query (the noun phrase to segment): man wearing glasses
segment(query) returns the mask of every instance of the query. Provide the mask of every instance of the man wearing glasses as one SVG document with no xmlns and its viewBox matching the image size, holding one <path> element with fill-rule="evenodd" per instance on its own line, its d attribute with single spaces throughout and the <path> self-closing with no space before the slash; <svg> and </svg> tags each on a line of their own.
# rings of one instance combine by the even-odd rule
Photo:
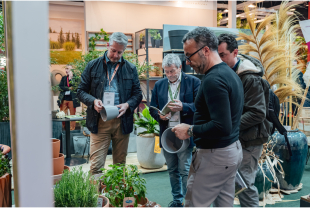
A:
<svg viewBox="0 0 310 208">
<path fill-rule="evenodd" d="M 212 205 L 215 207 L 233 207 L 235 188 L 235 179 L 237 170 L 241 163 L 242 159 L 242 148 L 239 139 L 239 128 L 243 107 L 243 86 L 238 76 L 233 72 L 229 66 L 220 59 L 218 52 L 218 40 L 213 32 L 204 27 L 199 27 L 186 34 L 183 39 L 183 44 L 184 52 L 187 57 L 187 64 L 191 66 L 196 72 L 205 75 L 195 100 L 195 104 L 194 125 L 180 124 L 172 129 L 178 138 L 183 140 L 193 136 L 197 149 L 193 156 L 187 183 L 187 193 L 185 197 L 185 206 L 194 207 L 208 207 Z"/>
</svg>

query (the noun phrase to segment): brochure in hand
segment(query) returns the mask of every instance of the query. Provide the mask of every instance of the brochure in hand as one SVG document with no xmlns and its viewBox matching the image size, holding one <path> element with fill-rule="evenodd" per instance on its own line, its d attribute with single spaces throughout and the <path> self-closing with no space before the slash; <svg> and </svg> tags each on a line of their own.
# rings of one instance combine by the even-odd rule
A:
<svg viewBox="0 0 310 208">
<path fill-rule="evenodd" d="M 164 116 L 165 115 L 169 113 L 170 111 L 171 113 L 171 109 L 167 106 L 171 103 L 174 103 L 176 101 L 171 101 L 169 102 L 164 106 L 162 110 L 159 110 L 158 108 L 151 106 L 150 107 L 160 112 L 160 114 Z M 172 114 L 174 113 L 173 111 Z"/>
<path fill-rule="evenodd" d="M 241 176 L 237 170 L 237 172 L 235 182 L 235 196 L 236 196 L 240 193 L 247 188 L 247 186 Z"/>
</svg>

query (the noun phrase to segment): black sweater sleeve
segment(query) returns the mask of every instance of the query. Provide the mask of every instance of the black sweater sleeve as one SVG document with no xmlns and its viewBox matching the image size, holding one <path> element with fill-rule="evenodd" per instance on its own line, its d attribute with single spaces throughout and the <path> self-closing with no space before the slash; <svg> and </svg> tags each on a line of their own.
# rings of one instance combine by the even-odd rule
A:
<svg viewBox="0 0 310 208">
<path fill-rule="evenodd" d="M 211 121 L 207 122 L 208 123 L 198 125 L 194 125 L 193 130 L 195 137 L 206 138 L 206 137 L 210 138 L 210 136 L 220 137 L 229 136 L 232 130 L 232 124 L 230 104 L 229 95 L 229 90 L 227 84 L 224 79 L 223 80 L 220 75 L 211 79 L 204 80 L 201 86 L 203 88 L 202 93 L 209 110 L 210 114 Z"/>
</svg>

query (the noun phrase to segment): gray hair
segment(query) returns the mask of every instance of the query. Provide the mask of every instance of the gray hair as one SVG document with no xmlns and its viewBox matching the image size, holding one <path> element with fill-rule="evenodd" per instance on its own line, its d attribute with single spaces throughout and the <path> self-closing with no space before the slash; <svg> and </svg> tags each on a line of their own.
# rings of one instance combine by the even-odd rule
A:
<svg viewBox="0 0 310 208">
<path fill-rule="evenodd" d="M 109 38 L 109 44 L 112 45 L 113 43 L 114 42 L 115 42 L 121 45 L 124 45 L 124 48 L 126 48 L 128 43 L 128 39 L 126 35 L 120 32 L 114 32 Z"/>
<path fill-rule="evenodd" d="M 182 42 L 184 43 L 188 40 L 193 39 L 197 44 L 199 48 L 205 46 L 206 46 L 212 51 L 218 51 L 218 39 L 216 35 L 210 30 L 205 27 L 198 27 L 184 35 Z"/>
<path fill-rule="evenodd" d="M 178 68 L 180 68 L 181 64 L 182 64 L 180 59 L 178 55 L 177 57 L 177 55 L 172 53 L 173 54 L 168 54 L 164 57 L 162 65 L 162 68 L 169 67 L 172 65 L 174 65 Z"/>
</svg>

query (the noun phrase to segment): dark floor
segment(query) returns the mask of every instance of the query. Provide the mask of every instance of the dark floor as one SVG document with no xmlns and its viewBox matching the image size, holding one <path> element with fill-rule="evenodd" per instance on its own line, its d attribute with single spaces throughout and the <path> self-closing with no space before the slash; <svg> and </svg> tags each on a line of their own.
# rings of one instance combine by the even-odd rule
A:
<svg viewBox="0 0 310 208">
<path fill-rule="evenodd" d="M 150 201 L 154 201 L 166 208 L 172 200 L 171 190 L 168 172 L 166 171 L 164 172 L 160 172 L 144 174 L 144 178 L 146 179 L 147 183 L 147 197 Z M 297 193 L 289 195 L 285 195 L 282 202 L 279 202 L 273 205 L 266 205 L 266 207 L 300 207 L 300 197 L 310 194 L 310 161 L 305 169 L 303 177 L 301 183 L 303 183 L 303 188 Z M 238 205 L 234 207 L 239 207 Z"/>
</svg>

